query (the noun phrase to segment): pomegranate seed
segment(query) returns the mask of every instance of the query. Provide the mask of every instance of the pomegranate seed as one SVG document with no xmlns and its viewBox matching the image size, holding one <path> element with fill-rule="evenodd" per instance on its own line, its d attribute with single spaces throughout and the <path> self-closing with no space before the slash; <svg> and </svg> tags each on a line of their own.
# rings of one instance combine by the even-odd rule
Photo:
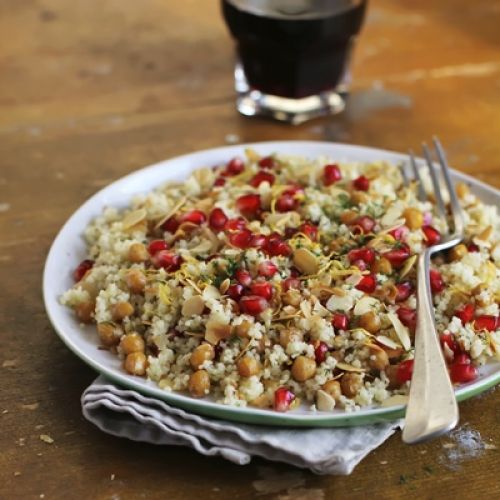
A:
<svg viewBox="0 0 500 500">
<path fill-rule="evenodd" d="M 455 311 L 454 316 L 457 316 L 461 321 L 464 325 L 469 322 L 474 318 L 475 308 L 473 304 L 466 304 L 461 308 Z"/>
<path fill-rule="evenodd" d="M 458 384 L 470 382 L 476 379 L 478 375 L 478 372 L 475 366 L 471 364 L 461 364 L 453 363 L 450 368 L 450 378 L 453 383 Z"/>
<path fill-rule="evenodd" d="M 334 164 L 329 164 L 324 167 L 323 172 L 323 181 L 325 186 L 329 186 L 333 184 L 342 179 L 342 175 L 338 166 Z"/>
<path fill-rule="evenodd" d="M 240 217 L 237 218 L 229 219 L 225 225 L 225 230 L 230 231 L 237 231 L 246 228 L 246 224 L 247 222 L 244 218 Z"/>
<path fill-rule="evenodd" d="M 299 228 L 299 232 L 303 233 L 305 235 L 312 241 L 317 241 L 318 239 L 318 230 L 317 226 L 309 222 L 304 222 Z"/>
<path fill-rule="evenodd" d="M 228 288 L 226 294 L 232 299 L 236 301 L 238 301 L 241 297 L 243 293 L 244 287 L 240 284 L 231 284 Z"/>
<path fill-rule="evenodd" d="M 264 247 L 267 241 L 267 239 L 265 235 L 259 234 L 253 234 L 251 239 L 250 242 L 249 246 L 253 248 L 260 248 Z"/>
<path fill-rule="evenodd" d="M 325 361 L 326 357 L 326 355 L 329 349 L 326 343 L 321 341 L 316 345 L 314 352 L 315 352 L 315 359 L 317 364 L 319 364 Z"/>
<path fill-rule="evenodd" d="M 371 248 L 365 247 L 354 249 L 349 251 L 347 255 L 350 262 L 353 263 L 356 261 L 360 260 L 366 263 L 366 264 L 370 264 L 374 262 L 376 256 L 375 251 Z"/>
<path fill-rule="evenodd" d="M 284 387 L 280 387 L 275 391 L 274 396 L 274 409 L 279 412 L 285 412 L 289 410 L 291 403 L 295 400 L 295 396 L 292 391 Z"/>
<path fill-rule="evenodd" d="M 228 223 L 228 218 L 224 212 L 221 208 L 214 208 L 209 216 L 209 224 L 212 229 L 219 231 L 225 228 L 227 221 Z"/>
<path fill-rule="evenodd" d="M 440 340 L 442 347 L 446 344 L 451 351 L 456 355 L 460 352 L 460 349 L 452 334 L 450 333 L 444 333 L 440 335 Z"/>
<path fill-rule="evenodd" d="M 304 190 L 302 186 L 298 185 L 292 185 L 289 187 L 284 191 L 283 190 L 283 194 L 287 194 L 295 196 L 304 194 Z"/>
<path fill-rule="evenodd" d="M 425 238 L 425 242 L 427 246 L 432 246 L 438 244 L 441 240 L 441 234 L 437 229 L 432 226 L 428 225 L 429 226 L 423 226 L 422 229 Z"/>
<path fill-rule="evenodd" d="M 250 243 L 252 236 L 252 232 L 247 229 L 243 229 L 243 230 L 231 233 L 228 238 L 230 243 L 234 246 L 242 249 L 249 248 Z"/>
<path fill-rule="evenodd" d="M 296 278 L 292 277 L 288 278 L 286 278 L 282 283 L 282 290 L 285 292 L 291 289 L 300 289 L 300 280 Z"/>
<path fill-rule="evenodd" d="M 161 228 L 165 231 L 172 233 L 172 234 L 176 232 L 179 226 L 179 222 L 175 216 L 172 216 L 164 222 L 161 226 Z"/>
<path fill-rule="evenodd" d="M 410 329 L 410 331 L 414 331 L 416 327 L 416 319 L 417 321 L 416 310 L 401 306 L 397 309 L 397 314 L 402 324 Z"/>
<path fill-rule="evenodd" d="M 234 176 L 239 174 L 242 173 L 245 167 L 244 163 L 242 159 L 238 157 L 234 157 L 236 158 L 231 159 L 228 163 L 225 170 L 225 174 L 228 176 Z"/>
<path fill-rule="evenodd" d="M 298 228 L 286 227 L 285 230 L 284 235 L 285 239 L 290 239 L 298 232 Z"/>
<path fill-rule="evenodd" d="M 273 262 L 269 261 L 264 261 L 259 264 L 258 269 L 258 273 L 259 275 L 267 278 L 271 278 L 273 276 L 278 272 L 278 268 Z"/>
<path fill-rule="evenodd" d="M 161 250 L 152 256 L 151 260 L 153 264 L 156 268 L 164 268 L 166 271 L 171 272 L 177 271 L 180 267 L 183 261 L 182 257 L 167 250 Z"/>
<path fill-rule="evenodd" d="M 277 211 L 282 213 L 292 211 L 296 209 L 299 205 L 299 201 L 292 196 L 294 195 L 287 194 L 283 194 L 277 199 L 276 206 Z"/>
<path fill-rule="evenodd" d="M 166 241 L 162 240 L 153 240 L 149 243 L 148 247 L 148 251 L 150 255 L 153 255 L 160 251 L 168 249 L 168 245 Z"/>
<path fill-rule="evenodd" d="M 355 219 L 351 225 L 361 228 L 361 230 L 362 234 L 366 234 L 372 232 L 373 228 L 374 228 L 376 223 L 374 219 L 366 215 L 365 215 Z"/>
<path fill-rule="evenodd" d="M 181 220 L 181 222 L 189 222 L 196 225 L 200 225 L 204 223 L 206 221 L 206 217 L 205 213 L 200 210 L 192 210 L 182 215 Z"/>
<path fill-rule="evenodd" d="M 377 285 L 376 278 L 373 274 L 369 274 L 371 275 L 366 275 L 362 277 L 362 278 L 356 286 L 357 289 L 366 293 L 373 293 Z"/>
<path fill-rule="evenodd" d="M 301 273 L 300 272 L 297 268 L 293 267 L 290 268 L 290 273 L 291 277 L 296 278 L 298 278 L 299 277 Z"/>
<path fill-rule="evenodd" d="M 411 380 L 412 375 L 413 371 L 414 359 L 402 361 L 398 366 L 398 369 L 396 373 L 396 377 L 398 381 L 402 384 L 406 382 Z"/>
<path fill-rule="evenodd" d="M 474 243 L 469 243 L 467 246 L 468 251 L 472 253 L 477 252 L 479 252 L 479 246 Z"/>
<path fill-rule="evenodd" d="M 258 315 L 268 308 L 269 305 L 267 301 L 264 297 L 253 295 L 241 297 L 239 304 L 242 311 L 247 314 L 254 316 Z"/>
<path fill-rule="evenodd" d="M 454 364 L 462 364 L 466 365 L 471 364 L 471 359 L 468 353 L 458 353 L 456 357 L 454 359 Z"/>
<path fill-rule="evenodd" d="M 218 177 L 214 182 L 214 187 L 220 187 L 225 185 L 226 181 L 223 177 Z"/>
<path fill-rule="evenodd" d="M 254 217 L 260 212 L 261 208 L 261 202 L 260 195 L 256 194 L 249 194 L 239 197 L 236 201 L 236 207 L 244 216 L 249 217 Z"/>
<path fill-rule="evenodd" d="M 434 269 L 430 269 L 430 281 L 431 291 L 436 294 L 442 292 L 444 288 L 444 282 L 440 273 L 440 272 Z"/>
<path fill-rule="evenodd" d="M 389 234 L 393 236 L 396 240 L 401 241 L 405 240 L 409 233 L 409 229 L 407 226 L 403 225 L 401 226 L 390 231 L 389 230 Z"/>
<path fill-rule="evenodd" d="M 269 255 L 274 256 L 287 256 L 291 254 L 292 250 L 288 244 L 282 240 L 281 236 L 277 233 L 272 233 L 267 239 L 266 245 L 265 245 L 264 249 Z"/>
<path fill-rule="evenodd" d="M 362 191 L 368 191 L 370 185 L 370 181 L 369 180 L 366 176 L 362 175 L 353 180 L 353 185 L 355 189 Z"/>
<path fill-rule="evenodd" d="M 347 316 L 347 315 L 340 313 L 334 313 L 333 316 L 332 321 L 332 325 L 333 325 L 335 329 L 342 330 L 347 330 L 349 326 L 349 320 Z"/>
<path fill-rule="evenodd" d="M 268 282 L 262 281 L 257 281 L 250 285 L 249 289 L 252 295 L 262 297 L 267 300 L 271 300 L 273 293 L 273 289 L 272 285 Z"/>
<path fill-rule="evenodd" d="M 411 282 L 407 281 L 403 282 L 396 285 L 397 293 L 396 298 L 396 302 L 400 302 L 406 300 L 411 294 L 413 290 L 413 286 L 412 286 Z"/>
<path fill-rule="evenodd" d="M 480 315 L 475 319 L 474 324 L 474 329 L 477 331 L 485 330 L 490 331 L 494 331 L 498 328 L 499 320 L 497 316 L 487 315 Z"/>
<path fill-rule="evenodd" d="M 73 273 L 73 277 L 75 282 L 79 282 L 85 275 L 93 266 L 94 265 L 94 261 L 90 259 L 86 259 L 80 262 L 80 263 L 74 271 Z"/>
<path fill-rule="evenodd" d="M 274 168 L 277 164 L 275 160 L 272 156 L 268 156 L 263 158 L 258 162 L 259 167 L 270 169 Z"/>
<path fill-rule="evenodd" d="M 259 171 L 250 181 L 250 185 L 251 185 L 256 188 L 258 188 L 262 182 L 268 182 L 272 186 L 275 180 L 275 176 L 272 174 L 268 172 L 263 171 Z"/>
<path fill-rule="evenodd" d="M 250 273 L 246 270 L 242 269 L 237 269 L 235 272 L 234 276 L 237 281 L 242 285 L 246 287 L 248 287 L 252 282 L 252 277 Z"/>
<path fill-rule="evenodd" d="M 411 252 L 409 247 L 405 243 L 401 243 L 397 248 L 394 248 L 384 253 L 383 256 L 390 262 L 392 266 L 396 268 L 400 267 L 409 256 Z"/>
</svg>

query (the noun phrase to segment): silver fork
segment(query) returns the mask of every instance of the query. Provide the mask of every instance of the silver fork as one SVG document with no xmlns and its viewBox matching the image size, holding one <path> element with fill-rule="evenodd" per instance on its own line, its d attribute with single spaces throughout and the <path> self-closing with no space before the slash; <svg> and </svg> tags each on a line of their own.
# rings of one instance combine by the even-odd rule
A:
<svg viewBox="0 0 500 500">
<path fill-rule="evenodd" d="M 439 436 L 454 428 L 458 424 L 459 414 L 453 387 L 448 374 L 445 361 L 441 349 L 435 323 L 429 277 L 430 265 L 430 257 L 435 253 L 452 247 L 461 242 L 464 237 L 464 222 L 462 212 L 451 179 L 444 151 L 438 139 L 434 137 L 433 140 L 442 176 L 449 194 L 451 217 L 453 224 L 453 231 L 443 234 L 439 243 L 426 249 L 418 258 L 417 279 L 417 323 L 415 335 L 415 358 L 402 438 L 405 443 L 412 444 Z M 433 167 L 430 149 L 423 143 L 424 156 L 428 166 L 437 208 L 440 216 L 446 219 L 446 209 L 441 192 L 437 170 Z M 410 163 L 414 177 L 418 184 L 418 197 L 425 202 L 426 195 L 415 157 L 410 150 Z"/>
</svg>

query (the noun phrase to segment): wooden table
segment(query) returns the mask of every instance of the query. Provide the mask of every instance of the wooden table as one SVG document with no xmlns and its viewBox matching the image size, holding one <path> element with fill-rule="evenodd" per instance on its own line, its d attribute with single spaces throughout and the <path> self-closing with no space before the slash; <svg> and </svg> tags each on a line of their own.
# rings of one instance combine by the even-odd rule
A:
<svg viewBox="0 0 500 500">
<path fill-rule="evenodd" d="M 136 168 L 176 155 L 237 140 L 242 142 L 275 139 L 308 139 L 343 141 L 403 151 L 436 133 L 440 135 L 455 167 L 500 187 L 500 30 L 499 2 L 455 0 L 408 2 L 381 0 L 372 3 L 367 23 L 360 39 L 354 63 L 354 89 L 348 110 L 342 116 L 311 122 L 295 128 L 267 121 L 245 119 L 235 112 L 232 84 L 232 45 L 222 23 L 216 1 L 114 0 L 4 0 L 0 5 L 0 359 L 1 369 L 0 418 L 0 498 L 168 498 L 274 498 L 278 499 L 383 498 L 499 498 L 499 390 L 461 404 L 461 425 L 481 435 L 476 458 L 470 447 L 463 447 L 464 433 L 415 447 L 403 446 L 399 433 L 367 457 L 349 477 L 321 477 L 286 466 L 256 460 L 242 468 L 220 459 L 206 459 L 187 449 L 149 446 L 105 436 L 81 417 L 79 396 L 96 374 L 66 349 L 54 333 L 45 314 L 41 294 L 42 265 L 52 240 L 67 217 L 96 190 Z M 39 439 L 42 433 L 54 438 L 52 445 Z"/>
</svg>

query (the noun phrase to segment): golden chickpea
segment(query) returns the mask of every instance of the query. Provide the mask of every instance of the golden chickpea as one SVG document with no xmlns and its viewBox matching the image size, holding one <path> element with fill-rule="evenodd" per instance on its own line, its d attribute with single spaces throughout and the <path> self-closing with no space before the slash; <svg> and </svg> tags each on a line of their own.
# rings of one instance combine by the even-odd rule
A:
<svg viewBox="0 0 500 500">
<path fill-rule="evenodd" d="M 195 348 L 190 357 L 190 362 L 191 366 L 194 370 L 198 370 L 203 363 L 208 360 L 213 360 L 215 356 L 215 352 L 213 346 L 207 343 L 203 343 L 205 344 L 201 344 Z"/>
<path fill-rule="evenodd" d="M 341 222 L 348 225 L 352 223 L 359 215 L 358 212 L 351 210 L 347 210 L 343 212 L 342 212 L 339 217 Z"/>
<path fill-rule="evenodd" d="M 111 313 L 114 321 L 119 321 L 133 314 L 134 310 L 133 306 L 129 302 L 125 301 L 123 302 L 118 302 L 112 306 Z"/>
<path fill-rule="evenodd" d="M 249 321 L 245 320 L 240 324 L 235 327 L 235 332 L 238 337 L 244 338 L 248 338 L 248 334 L 251 326 L 253 324 Z"/>
<path fill-rule="evenodd" d="M 128 253 L 128 257 L 129 261 L 136 263 L 140 263 L 149 260 L 149 254 L 147 250 L 145 245 L 141 243 L 133 243 L 129 248 Z"/>
<path fill-rule="evenodd" d="M 359 191 L 354 191 L 351 195 L 351 201 L 355 204 L 359 204 L 366 203 L 369 201 L 369 197 L 365 192 Z"/>
<path fill-rule="evenodd" d="M 284 329 L 280 331 L 280 337 L 279 342 L 282 347 L 286 348 L 290 342 L 294 342 L 301 341 L 303 337 L 302 333 L 299 329 L 291 328 L 289 329 Z"/>
<path fill-rule="evenodd" d="M 337 380 L 328 380 L 322 387 L 322 389 L 332 397 L 335 401 L 339 401 L 342 394 L 341 389 L 340 382 Z"/>
<path fill-rule="evenodd" d="M 250 377 L 259 373 L 261 368 L 258 360 L 250 356 L 243 356 L 238 362 L 238 371 L 241 377 Z"/>
<path fill-rule="evenodd" d="M 394 349 L 384 346 L 383 348 L 387 355 L 389 359 L 395 359 L 401 357 L 403 353 L 403 349 L 401 348 L 394 348 Z"/>
<path fill-rule="evenodd" d="M 465 183 L 464 182 L 460 182 L 456 184 L 456 191 L 457 195 L 460 199 L 464 199 L 470 192 L 469 186 Z"/>
<path fill-rule="evenodd" d="M 383 274 L 388 275 L 392 273 L 392 265 L 390 261 L 384 257 L 381 257 L 372 264 L 372 272 L 378 274 Z"/>
<path fill-rule="evenodd" d="M 123 335 L 123 331 L 120 327 L 109 322 L 105 322 L 97 324 L 97 329 L 99 336 L 102 345 L 107 347 L 116 346 L 120 341 L 121 336 Z"/>
<path fill-rule="evenodd" d="M 343 394 L 344 395 L 349 398 L 355 397 L 363 386 L 363 375 L 359 373 L 346 372 L 340 380 L 341 389 Z"/>
<path fill-rule="evenodd" d="M 132 352 L 126 356 L 124 363 L 124 367 L 127 372 L 133 375 L 143 376 L 146 373 L 147 361 L 146 355 L 142 352 Z"/>
<path fill-rule="evenodd" d="M 203 397 L 209 394 L 210 390 L 210 379 L 208 373 L 204 370 L 196 370 L 191 376 L 189 380 L 188 388 L 191 395 L 198 398 Z"/>
<path fill-rule="evenodd" d="M 371 333 L 376 333 L 380 330 L 381 326 L 381 321 L 379 316 L 375 311 L 370 311 L 363 314 L 359 317 L 359 326 L 364 329 Z"/>
<path fill-rule="evenodd" d="M 121 340 L 120 345 L 124 353 L 128 354 L 136 352 L 144 352 L 145 348 L 145 343 L 143 339 L 138 333 L 134 332 L 125 335 Z"/>
<path fill-rule="evenodd" d="M 381 371 L 385 369 L 389 364 L 389 358 L 386 352 L 382 349 L 374 346 L 370 348 L 369 366 L 373 369 Z"/>
<path fill-rule="evenodd" d="M 410 207 L 405 209 L 403 213 L 403 217 L 405 218 L 406 224 L 411 230 L 415 230 L 421 228 L 423 224 L 424 220 L 422 212 L 416 208 Z"/>
<path fill-rule="evenodd" d="M 398 365 L 388 365 L 385 370 L 386 375 L 389 381 L 388 388 L 391 389 L 399 388 L 401 385 L 397 374 L 398 372 Z"/>
<path fill-rule="evenodd" d="M 301 355 L 296 358 L 292 366 L 291 372 L 294 379 L 300 382 L 303 382 L 311 378 L 315 375 L 316 371 L 316 364 L 314 360 L 305 356 Z"/>
<path fill-rule="evenodd" d="M 95 303 L 91 301 L 82 302 L 75 306 L 75 313 L 78 319 L 83 323 L 91 323 L 93 319 L 95 310 Z"/>
<path fill-rule="evenodd" d="M 127 286 L 131 292 L 139 294 L 143 292 L 147 282 L 146 277 L 143 272 L 139 269 L 134 269 L 129 270 L 126 275 L 125 279 Z"/>
<path fill-rule="evenodd" d="M 289 305 L 291 305 L 295 307 L 299 306 L 301 301 L 302 300 L 300 290 L 290 289 L 282 295 L 282 299 L 284 304 Z"/>
<path fill-rule="evenodd" d="M 450 249 L 450 250 L 448 254 L 451 261 L 457 261 L 462 259 L 468 252 L 467 248 L 464 244 L 460 244 Z"/>
</svg>

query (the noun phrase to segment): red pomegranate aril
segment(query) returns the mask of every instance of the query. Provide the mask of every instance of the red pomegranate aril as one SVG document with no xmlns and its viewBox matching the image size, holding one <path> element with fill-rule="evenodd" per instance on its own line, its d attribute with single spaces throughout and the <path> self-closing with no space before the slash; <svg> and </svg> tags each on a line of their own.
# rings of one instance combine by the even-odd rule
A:
<svg viewBox="0 0 500 500">
<path fill-rule="evenodd" d="M 253 282 L 251 274 L 246 270 L 242 269 L 237 269 L 234 274 L 235 279 L 242 285 L 246 287 L 247 287 Z"/>
<path fill-rule="evenodd" d="M 427 246 L 432 246 L 438 244 L 441 240 L 441 234 L 437 229 L 432 226 L 428 225 L 429 226 L 423 226 L 422 229 L 425 238 L 425 242 Z"/>
<path fill-rule="evenodd" d="M 356 285 L 356 289 L 357 289 L 364 292 L 369 294 L 374 292 L 377 284 L 375 275 L 370 274 L 362 277 L 358 284 Z"/>
<path fill-rule="evenodd" d="M 289 277 L 291 278 L 286 278 L 282 283 L 282 290 L 285 292 L 291 289 L 300 289 L 300 284 L 301 284 L 300 280 L 294 277 Z"/>
<path fill-rule="evenodd" d="M 404 262 L 410 255 L 410 248 L 404 243 L 382 254 L 390 262 L 392 266 L 397 268 L 401 266 Z"/>
<path fill-rule="evenodd" d="M 241 297 L 239 304 L 240 308 L 242 312 L 253 316 L 257 316 L 263 312 L 267 309 L 269 305 L 266 299 L 263 297 L 255 295 L 250 295 Z"/>
<path fill-rule="evenodd" d="M 401 362 L 398 366 L 397 372 L 396 373 L 396 377 L 400 384 L 404 384 L 406 382 L 410 381 L 412 376 L 414 363 L 414 359 L 409 359 L 411 360 L 406 360 Z"/>
<path fill-rule="evenodd" d="M 431 291 L 434 293 L 439 293 L 443 291 L 444 289 L 444 282 L 440 272 L 434 269 L 430 269 L 430 283 Z"/>
<path fill-rule="evenodd" d="M 472 253 L 477 252 L 479 252 L 480 249 L 479 246 L 472 242 L 467 245 L 467 250 Z"/>
<path fill-rule="evenodd" d="M 236 158 L 231 159 L 228 163 L 225 170 L 225 174 L 229 176 L 235 176 L 243 172 L 243 171 L 245 167 L 244 163 L 242 159 L 238 157 L 234 157 Z"/>
<path fill-rule="evenodd" d="M 206 217 L 205 213 L 200 210 L 192 210 L 182 215 L 181 220 L 181 222 L 189 222 L 196 225 L 200 225 L 206 222 Z"/>
<path fill-rule="evenodd" d="M 230 244 L 238 248 L 243 249 L 249 248 L 250 243 L 252 236 L 252 232 L 247 229 L 242 229 L 242 230 L 231 233 L 228 237 Z"/>
<path fill-rule="evenodd" d="M 460 349 L 452 334 L 450 333 L 444 333 L 440 335 L 440 341 L 442 346 L 447 345 L 447 346 L 455 355 L 459 353 Z"/>
<path fill-rule="evenodd" d="M 225 185 L 227 180 L 222 177 L 219 177 L 215 179 L 214 183 L 214 187 L 220 187 Z"/>
<path fill-rule="evenodd" d="M 79 282 L 85 275 L 93 266 L 94 265 L 94 261 L 90 259 L 86 259 L 80 262 L 80 263 L 74 271 L 73 273 L 73 277 L 75 282 Z"/>
<path fill-rule="evenodd" d="M 259 171 L 250 181 L 250 185 L 256 188 L 258 188 L 262 182 L 267 182 L 271 185 L 273 185 L 275 180 L 275 176 L 272 174 L 268 172 L 264 171 Z"/>
<path fill-rule="evenodd" d="M 303 233 L 305 235 L 312 241 L 317 241 L 318 239 L 318 230 L 317 226 L 311 223 L 307 222 L 304 222 L 299 228 L 299 232 Z"/>
<path fill-rule="evenodd" d="M 409 229 L 407 226 L 403 225 L 401 226 L 396 228 L 390 231 L 389 230 L 389 234 L 395 238 L 396 240 L 401 241 L 405 240 L 409 233 Z"/>
<path fill-rule="evenodd" d="M 407 299 L 411 294 L 413 290 L 413 286 L 412 286 L 411 282 L 407 281 L 403 282 L 396 285 L 397 293 L 396 298 L 396 302 L 401 302 Z"/>
<path fill-rule="evenodd" d="M 476 379 L 478 375 L 477 369 L 474 365 L 470 364 L 461 364 L 453 363 L 450 368 L 450 378 L 453 383 L 458 384 L 470 382 Z"/>
<path fill-rule="evenodd" d="M 148 245 L 148 251 L 150 255 L 155 255 L 157 252 L 168 249 L 168 245 L 166 241 L 162 240 L 152 240 Z"/>
<path fill-rule="evenodd" d="M 342 175 L 340 170 L 338 166 L 334 164 L 329 164 L 324 167 L 323 172 L 323 182 L 325 186 L 329 186 L 337 182 L 342 179 Z"/>
<path fill-rule="evenodd" d="M 262 297 L 267 300 L 271 300 L 273 293 L 273 289 L 272 285 L 268 282 L 262 281 L 256 281 L 249 286 L 249 288 L 251 295 Z"/>
<path fill-rule="evenodd" d="M 464 325 L 469 322 L 473 320 L 475 311 L 475 309 L 474 305 L 469 303 L 460 308 L 455 311 L 454 316 L 457 316 L 461 321 Z"/>
<path fill-rule="evenodd" d="M 321 341 L 316 345 L 314 352 L 315 352 L 315 359 L 317 364 L 319 364 L 325 361 L 326 357 L 326 355 L 329 349 L 326 343 Z"/>
<path fill-rule="evenodd" d="M 274 256 L 286 256 L 290 255 L 292 251 L 290 246 L 282 240 L 281 236 L 277 233 L 273 233 L 268 236 L 267 242 L 264 249 L 269 255 Z"/>
<path fill-rule="evenodd" d="M 180 267 L 183 261 L 182 257 L 170 251 L 166 250 L 161 250 L 152 256 L 151 260 L 153 264 L 156 268 L 163 268 L 167 271 L 172 272 L 177 271 Z"/>
<path fill-rule="evenodd" d="M 291 391 L 285 387 L 279 387 L 274 394 L 274 404 L 273 406 L 275 411 L 281 412 L 285 412 L 289 410 L 292 403 L 295 399 L 295 396 L 292 391 Z"/>
<path fill-rule="evenodd" d="M 175 216 L 173 216 L 169 218 L 161 225 L 161 227 L 164 231 L 172 233 L 172 234 L 176 232 L 179 226 L 179 222 Z"/>
<path fill-rule="evenodd" d="M 370 181 L 369 180 L 366 176 L 362 175 L 353 180 L 353 187 L 357 190 L 364 191 L 368 191 L 370 185 Z"/>
<path fill-rule="evenodd" d="M 250 242 L 249 246 L 253 248 L 260 248 L 264 247 L 267 241 L 267 239 L 265 235 L 259 234 L 253 234 L 251 239 Z"/>
<path fill-rule="evenodd" d="M 259 275 L 264 277 L 269 278 L 273 277 L 278 271 L 278 268 L 273 262 L 269 261 L 262 261 L 258 266 L 258 273 Z"/>
<path fill-rule="evenodd" d="M 225 225 L 224 229 L 227 231 L 236 231 L 241 230 L 246 228 L 247 221 L 243 218 L 242 217 L 238 217 L 238 218 L 229 219 Z"/>
<path fill-rule="evenodd" d="M 243 294 L 244 288 L 241 284 L 237 283 L 239 284 L 231 284 L 228 288 L 226 294 L 232 299 L 238 302 Z"/>
<path fill-rule="evenodd" d="M 416 327 L 416 322 L 417 318 L 415 310 L 410 308 L 401 306 L 396 312 L 399 319 L 403 325 L 407 327 L 412 331 L 414 331 Z"/>
<path fill-rule="evenodd" d="M 334 313 L 332 319 L 332 325 L 333 325 L 335 329 L 342 330 L 347 330 L 349 326 L 349 320 L 347 315 L 340 313 Z"/>
<path fill-rule="evenodd" d="M 297 235 L 298 230 L 297 228 L 287 227 L 286 227 L 284 233 L 284 237 L 287 239 L 291 239 L 296 233 Z"/>
<path fill-rule="evenodd" d="M 282 194 L 288 194 L 294 196 L 298 196 L 296 195 L 302 196 L 304 193 L 304 189 L 302 186 L 298 185 L 292 185 L 286 189 Z"/>
<path fill-rule="evenodd" d="M 468 353 L 459 353 L 455 356 L 454 360 L 454 364 L 464 364 L 466 365 L 471 364 L 471 359 Z"/>
<path fill-rule="evenodd" d="M 260 195 L 256 194 L 249 194 L 239 197 L 236 201 L 236 207 L 241 213 L 247 217 L 254 217 L 260 212 L 261 208 L 261 202 Z"/>
<path fill-rule="evenodd" d="M 289 194 L 283 194 L 277 199 L 275 207 L 277 211 L 281 213 L 292 211 L 296 209 L 299 205 L 299 201 Z"/>
<path fill-rule="evenodd" d="M 474 324 L 474 328 L 476 331 L 480 331 L 484 330 L 489 331 L 494 331 L 498 328 L 499 324 L 499 320 L 497 316 L 489 315 L 480 315 L 475 319 Z"/>
<path fill-rule="evenodd" d="M 347 255 L 350 262 L 353 263 L 356 261 L 361 260 L 365 262 L 366 264 L 370 264 L 374 262 L 376 256 L 375 252 L 372 248 L 366 247 L 361 248 L 353 249 L 349 251 Z"/>
<path fill-rule="evenodd" d="M 228 223 L 228 218 L 224 212 L 221 208 L 214 208 L 211 212 L 209 216 L 209 224 L 212 229 L 219 231 L 225 228 L 227 221 Z"/>
<path fill-rule="evenodd" d="M 361 228 L 362 233 L 365 234 L 372 232 L 372 231 L 376 224 L 376 222 L 369 216 L 364 215 L 357 218 L 353 221 L 352 226 Z"/>
<path fill-rule="evenodd" d="M 272 169 L 273 168 L 277 165 L 276 161 L 272 156 L 268 156 L 259 160 L 258 165 L 262 168 Z"/>
</svg>

